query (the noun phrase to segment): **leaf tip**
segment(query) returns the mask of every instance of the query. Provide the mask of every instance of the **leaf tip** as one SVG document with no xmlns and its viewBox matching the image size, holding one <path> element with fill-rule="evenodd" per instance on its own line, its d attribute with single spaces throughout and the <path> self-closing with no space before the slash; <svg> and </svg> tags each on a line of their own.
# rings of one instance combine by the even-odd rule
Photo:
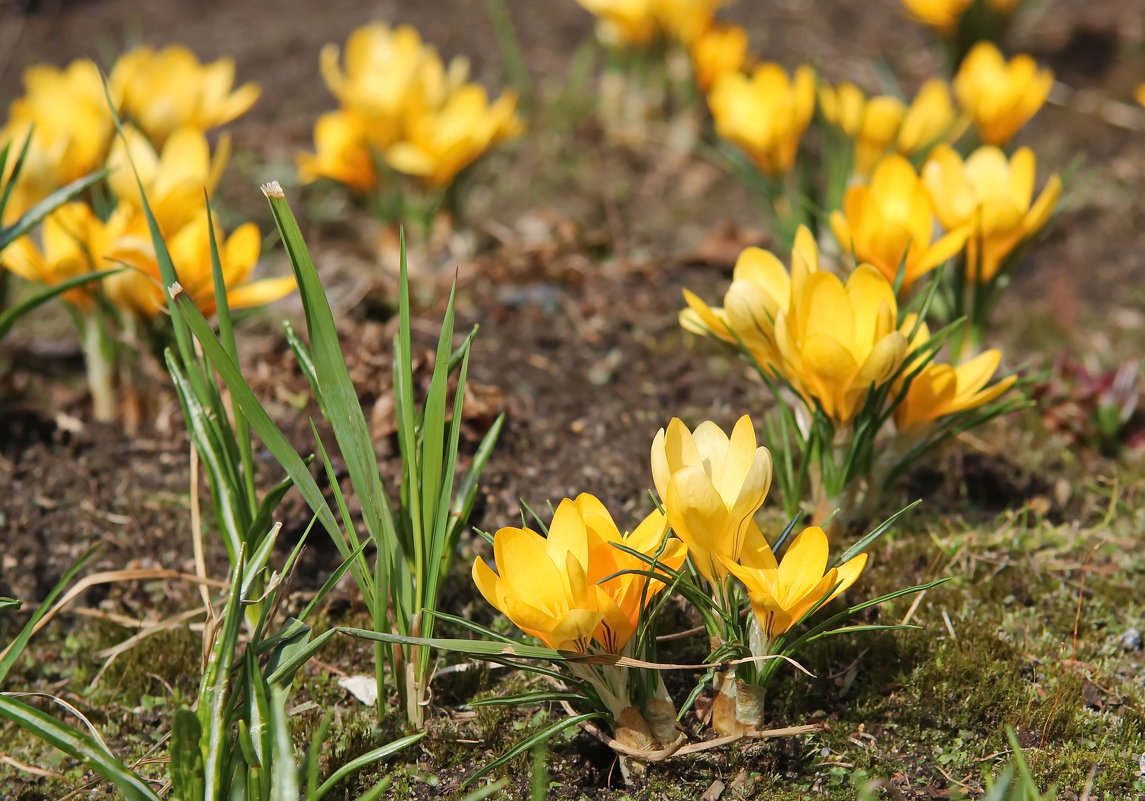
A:
<svg viewBox="0 0 1145 801">
<path fill-rule="evenodd" d="M 284 198 L 285 194 L 279 182 L 275 180 L 262 185 L 261 189 L 264 195 L 268 198 Z"/>
<path fill-rule="evenodd" d="M 185 291 L 179 282 L 173 282 L 168 288 L 168 293 L 173 300 Z"/>
</svg>

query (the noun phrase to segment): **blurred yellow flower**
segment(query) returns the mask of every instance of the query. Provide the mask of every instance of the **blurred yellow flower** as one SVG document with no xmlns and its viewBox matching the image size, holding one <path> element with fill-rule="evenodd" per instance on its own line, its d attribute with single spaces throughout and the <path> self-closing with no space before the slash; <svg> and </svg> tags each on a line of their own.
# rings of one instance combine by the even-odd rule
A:
<svg viewBox="0 0 1145 801">
<path fill-rule="evenodd" d="M 820 106 L 827 121 L 838 128 L 855 142 L 854 172 L 862 176 L 868 175 L 882 157 L 891 149 L 901 154 L 912 155 L 929 147 L 953 130 L 956 117 L 949 86 L 944 81 L 933 79 L 925 83 L 909 107 L 896 97 L 886 95 L 869 98 L 854 84 L 844 83 L 833 88 L 825 85 L 819 92 Z"/>
<path fill-rule="evenodd" d="M 744 584 L 756 618 L 767 642 L 786 632 L 819 603 L 832 600 L 854 584 L 867 563 L 867 553 L 861 553 L 838 567 L 828 570 L 828 538 L 820 527 L 808 527 L 798 534 L 778 563 L 766 541 L 751 549 L 745 549 L 738 562 L 721 555 L 724 567 Z"/>
<path fill-rule="evenodd" d="M 868 264 L 862 264 L 850 274 L 845 285 L 836 275 L 823 271 L 814 272 L 799 286 L 794 286 L 790 308 L 777 314 L 775 331 L 782 372 L 809 402 L 815 401 L 836 425 L 848 425 L 861 408 L 870 387 L 885 384 L 901 365 L 906 354 L 907 339 L 897 328 L 897 304 L 892 286 L 878 270 Z"/>
<path fill-rule="evenodd" d="M 230 137 L 222 137 L 213 159 L 205 134 L 198 128 L 186 127 L 175 130 L 168 138 L 159 153 L 139 130 L 130 125 L 124 127 L 124 136 L 115 140 L 108 158 L 108 183 L 119 200 L 142 211 L 142 201 L 139 187 L 141 183 L 149 204 L 164 235 L 173 234 L 203 210 L 207 194 L 213 194 L 229 156 Z"/>
<path fill-rule="evenodd" d="M 648 564 L 612 546 L 617 542 L 652 557 L 658 551 L 668 529 L 663 514 L 655 510 L 631 534 L 622 536 L 605 508 L 596 497 L 584 493 L 575 500 L 564 499 L 558 507 L 545 537 L 527 528 L 502 528 L 496 532 L 493 543 L 496 573 L 478 556 L 472 568 L 472 578 L 485 599 L 525 632 L 555 649 L 587 653 L 593 638 L 609 653 L 620 653 L 634 633 L 643 599 L 644 603 L 665 587 L 665 583 L 630 574 L 608 578 L 620 570 L 650 570 Z M 660 559 L 669 568 L 678 569 L 685 557 L 685 550 L 680 542 L 668 542 Z"/>
<path fill-rule="evenodd" d="M 443 188 L 449 185 L 460 171 L 471 164 L 496 145 L 519 134 L 524 127 L 516 113 L 517 96 L 508 90 L 491 105 L 484 89 L 477 84 L 467 84 L 449 95 L 440 107 L 423 107 L 408 120 L 407 138 L 392 145 L 383 152 L 388 165 L 399 172 L 417 177 L 434 187 Z"/>
<path fill-rule="evenodd" d="M 98 169 L 106 153 L 113 130 L 113 123 L 98 68 L 90 60 L 76 60 L 63 70 L 48 66 L 31 66 L 24 73 L 25 94 L 10 103 L 7 123 L 0 133 L 0 143 L 11 141 L 13 152 L 2 178 L 7 178 L 14 166 L 15 156 L 31 132 L 32 139 L 26 159 L 4 214 L 10 221 L 60 187 Z"/>
<path fill-rule="evenodd" d="M 868 100 L 860 89 L 851 83 L 843 83 L 836 88 L 822 87 L 819 92 L 821 108 L 825 119 L 853 140 L 855 149 L 854 171 L 860 175 L 867 175 L 896 139 L 906 112 L 906 106 L 897 98 L 887 95 L 873 97 Z"/>
<path fill-rule="evenodd" d="M 687 45 L 691 45 L 700 36 L 712 26 L 715 14 L 728 0 L 656 0 L 656 11 L 660 25 L 666 36 Z"/>
<path fill-rule="evenodd" d="M 891 155 L 882 160 L 875 169 L 869 183 L 852 185 L 846 192 L 842 211 L 833 211 L 830 216 L 831 227 L 844 250 L 852 252 L 858 260 L 875 266 L 892 283 L 902 269 L 903 287 L 908 288 L 921 277 L 959 252 L 965 244 L 968 230 L 958 227 L 936 241 L 931 241 L 934 224 L 934 213 L 929 195 L 913 166 L 903 156 Z"/>
<path fill-rule="evenodd" d="M 108 252 L 108 258 L 128 267 L 104 282 L 104 293 L 117 307 L 143 317 L 153 317 L 166 305 L 166 291 L 151 243 L 144 230 L 137 235 L 118 240 Z M 256 224 L 246 222 L 226 238 L 216 224 L 216 236 L 229 307 L 236 309 L 253 307 L 277 300 L 295 289 L 295 278 L 289 277 L 248 280 L 258 260 L 261 248 L 261 237 Z M 206 208 L 173 234 L 166 237 L 166 243 L 182 290 L 206 316 L 213 314 L 216 308 Z"/>
<path fill-rule="evenodd" d="M 597 34 L 601 41 L 611 46 L 645 46 L 662 37 L 678 41 L 688 45 L 708 29 L 716 12 L 727 0 L 576 0 L 580 5 L 597 18 Z"/>
<path fill-rule="evenodd" d="M 651 460 L 654 483 L 672 528 L 686 545 L 696 568 L 709 583 L 716 584 L 727 575 L 727 570 L 718 557 L 722 555 L 735 561 L 744 547 L 753 547 L 764 539 L 752 518 L 764 501 L 772 480 L 772 458 L 767 448 L 758 445 L 750 417 L 743 415 L 736 424 L 730 437 L 711 421 L 702 422 L 693 433 L 679 418 L 674 418 L 666 429 L 660 429 L 652 443 Z"/>
<path fill-rule="evenodd" d="M 690 47 L 690 52 L 696 83 L 703 92 L 709 90 L 719 76 L 728 73 L 739 73 L 744 67 L 748 58 L 748 36 L 745 29 L 737 25 L 717 23 L 694 39 Z"/>
<path fill-rule="evenodd" d="M 953 141 L 964 129 L 964 124 L 958 125 L 958 116 L 954 106 L 950 84 L 940 79 L 929 79 L 923 84 L 907 109 L 898 132 L 897 141 L 898 152 L 908 155 L 916 154 L 934 145 L 943 138 Z"/>
<path fill-rule="evenodd" d="M 28 235 L 16 241 L 3 254 L 3 263 L 9 270 L 27 280 L 54 287 L 69 279 L 92 272 L 114 268 L 119 266 L 109 259 L 119 241 L 137 224 L 129 207 L 118 208 L 106 222 L 100 220 L 86 203 L 75 202 L 64 205 L 46 217 L 41 228 L 42 251 Z M 80 309 L 92 308 L 97 285 L 89 284 L 64 293 L 63 299 Z"/>
<path fill-rule="evenodd" d="M 1033 197 L 1036 175 L 1036 158 L 1029 148 L 1020 148 L 1010 159 L 997 147 L 983 145 L 964 161 L 951 147 L 939 146 L 931 155 L 922 172 L 922 178 L 941 223 L 949 229 L 967 229 L 970 233 L 967 242 L 968 277 L 988 282 L 997 275 L 1006 257 L 1043 227 L 1052 215 L 1062 190 L 1061 178 L 1056 174 L 1051 176 L 1035 202 Z"/>
<path fill-rule="evenodd" d="M 1023 125 L 1034 116 L 1047 99 L 1053 84 L 1053 73 L 1048 69 L 1039 69 L 1035 61 L 1029 55 L 1019 55 L 1007 62 L 996 46 L 988 42 L 980 42 L 966 56 L 953 81 L 955 92 L 961 106 L 970 116 L 981 140 L 984 144 L 1005 145 Z"/>
<path fill-rule="evenodd" d="M 935 29 L 945 36 L 951 35 L 955 30 L 962 16 L 974 0 L 902 0 L 903 4 L 911 17 L 922 23 Z M 985 0 L 991 11 L 1000 14 L 1011 14 L 1021 0 Z"/>
<path fill-rule="evenodd" d="M 440 107 L 453 92 L 465 85 L 469 71 L 468 61 L 459 57 L 452 60 L 447 69 L 435 50 L 424 43 L 416 30 L 408 25 L 393 29 L 382 23 L 374 23 L 356 29 L 347 40 L 344 57 L 337 45 L 329 44 L 323 47 L 320 57 L 321 72 L 329 90 L 336 96 L 344 110 L 356 114 L 363 123 L 370 143 L 379 151 L 404 138 L 408 115 Z"/>
<path fill-rule="evenodd" d="M 774 176 L 787 172 L 793 164 L 802 136 L 810 121 L 815 105 L 815 76 L 809 66 L 798 66 L 791 79 L 779 64 L 766 63 L 757 67 L 752 74 L 727 73 L 717 78 L 708 98 L 717 134 L 742 148 L 763 173 Z"/>
<path fill-rule="evenodd" d="M 725 295 L 723 308 L 711 308 L 693 293 L 685 288 L 684 295 L 688 308 L 681 312 L 680 321 L 683 329 L 702 335 L 710 335 L 734 345 L 743 344 L 762 368 L 774 370 L 779 361 L 775 343 L 775 322 L 780 311 L 788 311 L 793 286 L 801 285 L 809 275 L 819 269 L 819 253 L 814 237 L 806 226 L 800 226 L 796 234 L 790 274 L 774 254 L 756 247 L 746 248 L 738 258 L 733 271 L 733 281 Z"/>
<path fill-rule="evenodd" d="M 133 121 L 157 145 L 162 145 L 171 134 L 179 128 L 192 127 L 205 131 L 230 122 L 248 111 L 258 98 L 261 90 L 258 85 L 249 82 L 235 89 L 235 64 L 233 59 L 223 58 L 204 65 L 190 49 L 180 45 L 171 45 L 161 50 L 139 47 L 121 56 L 113 67 L 109 81 L 114 96 L 120 99 L 122 113 Z"/>
<path fill-rule="evenodd" d="M 1134 97 L 1139 104 L 1145 106 L 1145 83 L 1141 83 L 1134 89 Z"/>
<path fill-rule="evenodd" d="M 310 183 L 325 178 L 343 183 L 356 193 L 365 194 L 374 190 L 379 184 L 374 155 L 367 139 L 366 125 L 354 112 L 336 111 L 324 114 L 316 121 L 314 136 L 316 153 L 305 153 L 298 156 L 299 179 L 304 183 Z"/>
<path fill-rule="evenodd" d="M 516 113 L 517 95 L 508 91 L 491 103 L 483 87 L 468 82 L 468 62 L 457 57 L 446 67 L 437 53 L 409 25 L 393 29 L 379 22 L 356 29 L 347 40 L 344 56 L 336 45 L 326 45 L 321 53 L 321 70 L 328 87 L 341 103 L 342 111 L 322 116 L 315 127 L 316 153 L 299 156 L 299 172 L 304 183 L 324 177 L 338 180 L 359 193 L 370 192 L 379 182 L 376 160 L 437 189 L 445 189 L 461 171 L 493 147 L 519 134 L 523 126 Z"/>
<path fill-rule="evenodd" d="M 601 41 L 609 45 L 621 47 L 632 46 L 644 46 L 649 44 L 659 35 L 659 22 L 656 15 L 658 0 L 576 0 L 580 5 L 597 18 L 597 34 Z"/>
</svg>

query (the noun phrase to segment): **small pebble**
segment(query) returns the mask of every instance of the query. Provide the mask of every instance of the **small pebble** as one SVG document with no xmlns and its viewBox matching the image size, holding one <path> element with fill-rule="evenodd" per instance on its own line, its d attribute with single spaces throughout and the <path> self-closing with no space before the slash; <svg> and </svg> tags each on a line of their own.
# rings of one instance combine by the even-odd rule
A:
<svg viewBox="0 0 1145 801">
<path fill-rule="evenodd" d="M 1137 628 L 1130 628 L 1123 633 L 1120 638 L 1120 643 L 1122 648 L 1127 651 L 1133 651 L 1141 649 L 1142 645 L 1142 636 L 1140 632 Z"/>
</svg>

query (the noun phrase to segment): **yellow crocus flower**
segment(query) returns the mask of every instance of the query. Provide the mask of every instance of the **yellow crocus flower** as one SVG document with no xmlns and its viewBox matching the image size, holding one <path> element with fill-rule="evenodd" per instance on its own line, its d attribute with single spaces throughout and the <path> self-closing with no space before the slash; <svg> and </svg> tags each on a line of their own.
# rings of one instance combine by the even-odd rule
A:
<svg viewBox="0 0 1145 801">
<path fill-rule="evenodd" d="M 996 276 L 1006 258 L 1022 243 L 1038 232 L 1051 217 L 1062 190 L 1061 178 L 1056 174 L 1051 176 L 1035 202 L 1033 197 L 1036 175 L 1036 158 L 1029 148 L 1020 148 L 1010 159 L 997 147 L 983 145 L 964 161 L 951 147 L 940 146 L 931 155 L 922 172 L 922 178 L 941 223 L 948 228 L 967 228 L 971 232 L 967 244 L 969 277 L 987 282 Z"/>
<path fill-rule="evenodd" d="M 583 522 L 588 542 L 586 570 L 589 583 L 597 587 L 597 602 L 603 618 L 593 637 L 608 653 L 620 653 L 635 632 L 644 604 L 666 587 L 669 577 L 664 573 L 664 581 L 657 581 L 642 575 L 631 574 L 615 575 L 623 571 L 648 571 L 652 569 L 649 563 L 619 549 L 613 544 L 621 544 L 650 558 L 658 556 L 657 562 L 674 571 L 681 567 L 687 555 L 686 545 L 678 539 L 665 540 L 668 530 L 667 517 L 659 510 L 654 510 L 630 533 L 622 534 L 604 505 L 593 494 L 581 493 L 573 502 L 577 513 Z"/>
<path fill-rule="evenodd" d="M 644 46 L 650 44 L 659 35 L 659 22 L 656 15 L 658 0 L 577 0 L 578 4 L 597 18 L 597 35 L 601 41 L 611 46 L 625 47 L 630 46 Z"/>
<path fill-rule="evenodd" d="M 794 288 L 789 310 L 779 312 L 775 327 L 781 372 L 809 402 L 817 402 L 825 414 L 838 425 L 848 425 L 861 407 L 868 390 L 889 380 L 901 365 L 907 349 L 907 339 L 897 328 L 897 304 L 892 286 L 878 270 L 862 263 L 849 277 L 845 285 L 836 275 L 823 271 L 814 272 L 798 287 Z"/>
<path fill-rule="evenodd" d="M 172 133 L 185 126 L 205 131 L 227 123 L 246 113 L 259 97 L 261 88 L 251 82 L 235 88 L 235 64 L 233 59 L 224 58 L 205 64 L 190 50 L 183 45 L 171 45 L 161 50 L 139 47 L 121 56 L 113 68 L 109 80 L 114 96 L 121 98 L 122 113 L 135 122 L 156 145 L 162 145 Z"/>
<path fill-rule="evenodd" d="M 730 437 L 711 421 L 702 422 L 693 432 L 677 417 L 666 428 L 658 431 L 651 448 L 651 462 L 654 482 L 672 528 L 685 543 L 697 569 L 708 582 L 715 584 L 728 575 L 719 555 L 736 560 L 744 547 L 764 540 L 752 517 L 761 506 L 770 487 L 773 472 L 771 455 L 766 447 L 758 446 L 750 418 L 746 414 L 735 424 Z"/>
<path fill-rule="evenodd" d="M 959 252 L 966 242 L 967 230 L 958 227 L 932 243 L 934 213 L 929 195 L 911 163 L 900 155 L 891 155 L 882 160 L 875 169 L 869 183 L 853 185 L 846 191 L 842 211 L 833 211 L 830 216 L 831 227 L 843 248 L 853 253 L 858 260 L 873 265 L 890 281 L 894 281 L 901 269 L 903 273 L 903 287 L 908 288 L 924 275 Z"/>
<path fill-rule="evenodd" d="M 887 95 L 873 97 L 868 100 L 859 88 L 852 84 L 845 83 L 834 89 L 826 87 L 820 88 L 820 105 L 825 118 L 853 140 L 855 148 L 854 171 L 860 175 L 867 175 L 896 139 L 906 113 L 906 106 L 897 98 Z"/>
<path fill-rule="evenodd" d="M 743 149 L 763 173 L 774 176 L 786 173 L 792 167 L 802 136 L 810 121 L 815 105 L 815 77 L 809 66 L 798 66 L 791 79 L 779 64 L 766 63 L 759 66 L 749 75 L 730 73 L 718 76 L 708 98 L 718 135 Z"/>
<path fill-rule="evenodd" d="M 828 569 L 828 538 L 820 527 L 808 527 L 798 534 L 778 563 L 766 542 L 759 543 L 753 548 L 745 549 L 738 561 L 720 555 L 724 567 L 744 584 L 756 618 L 763 632 L 765 641 L 769 642 L 787 631 L 820 602 L 830 601 L 850 587 L 858 578 L 867 563 L 867 553 L 862 553 L 836 568 Z"/>
<path fill-rule="evenodd" d="M 90 60 L 76 60 L 63 70 L 48 66 L 29 67 L 23 74 L 25 94 L 10 103 L 7 122 L 0 132 L 0 142 L 11 142 L 12 151 L 3 178 L 7 179 L 14 167 L 16 154 L 31 134 L 32 138 L 26 158 L 4 214 L 10 220 L 19 215 L 60 187 L 96 170 L 104 159 L 113 130 L 113 123 L 98 68 Z"/>
<path fill-rule="evenodd" d="M 854 84 L 844 83 L 835 87 L 823 86 L 819 92 L 820 105 L 824 118 L 855 142 L 854 173 L 866 177 L 889 150 L 910 156 L 933 145 L 941 138 L 951 134 L 956 117 L 949 85 L 940 79 L 931 79 L 925 83 L 909 106 L 894 96 L 884 95 L 869 98 Z"/>
<path fill-rule="evenodd" d="M 140 183 L 164 235 L 172 234 L 200 213 L 205 203 L 205 193 L 213 194 L 229 156 L 230 137 L 222 137 L 213 159 L 205 134 L 196 127 L 175 129 L 158 152 L 141 132 L 133 126 L 124 126 L 124 135 L 113 144 L 107 165 L 110 171 L 107 181 L 119 200 L 141 210 Z"/>
<path fill-rule="evenodd" d="M 802 284 L 806 277 L 819 269 L 819 253 L 815 238 L 806 226 L 800 226 L 796 234 L 790 274 L 776 256 L 757 247 L 746 248 L 738 258 L 733 271 L 733 281 L 725 295 L 723 308 L 711 308 L 690 290 L 684 289 L 684 298 L 689 308 L 680 313 L 680 323 L 684 329 L 702 335 L 710 335 L 729 343 L 746 347 L 758 364 L 767 369 L 778 363 L 774 327 L 779 312 L 788 310 L 793 286 Z"/>
<path fill-rule="evenodd" d="M 367 139 L 366 126 L 354 112 L 336 111 L 322 115 L 316 122 L 314 136 L 315 152 L 298 155 L 298 169 L 300 180 L 304 183 L 310 183 L 325 178 L 340 182 L 359 194 L 369 193 L 379 186 L 379 178 L 375 164 L 375 158 Z"/>
<path fill-rule="evenodd" d="M 666 584 L 635 575 L 613 576 L 620 570 L 650 570 L 648 564 L 612 546 L 617 542 L 650 556 L 657 553 L 668 529 L 662 512 L 654 511 L 631 534 L 621 535 L 609 513 L 596 497 L 584 493 L 575 500 L 565 499 L 557 507 L 546 538 L 531 529 L 506 527 L 496 531 L 493 544 L 497 573 L 479 557 L 473 562 L 472 578 L 485 599 L 524 631 L 554 649 L 587 653 L 593 639 L 608 653 L 620 653 L 634 634 L 642 605 Z M 686 557 L 682 543 L 668 542 L 660 559 L 669 568 L 677 569 Z"/>
<path fill-rule="evenodd" d="M 952 141 L 958 137 L 964 129 L 964 123 L 960 125 L 953 101 L 950 84 L 940 79 L 929 79 L 921 87 L 905 113 L 898 132 L 896 146 L 899 153 L 913 155 L 933 146 L 944 138 Z"/>
<path fill-rule="evenodd" d="M 924 426 L 942 417 L 983 405 L 999 397 L 1013 386 L 1018 377 L 1011 375 L 987 387 L 999 366 L 1002 355 L 1000 350 L 990 349 L 957 366 L 930 362 L 913 378 L 905 396 L 895 410 L 894 417 L 897 430 L 904 431 Z"/>
<path fill-rule="evenodd" d="M 961 106 L 970 116 L 981 140 L 984 144 L 1005 145 L 1021 127 L 1034 116 L 1047 99 L 1053 84 L 1053 72 L 1048 69 L 1039 69 L 1034 59 L 1027 55 L 1019 55 L 1007 62 L 996 46 L 988 42 L 980 42 L 966 56 L 953 81 L 955 92 Z"/>
<path fill-rule="evenodd" d="M 482 156 L 492 147 L 519 134 L 523 127 L 516 113 L 516 94 L 508 90 L 491 105 L 484 88 L 475 84 L 467 84 L 451 94 L 440 108 L 425 108 L 409 120 L 405 139 L 395 143 L 384 151 L 385 161 L 396 171 L 417 177 L 434 187 L 443 188 L 449 185 L 459 172 Z"/>
<path fill-rule="evenodd" d="M 655 0 L 656 12 L 660 27 L 666 36 L 687 45 L 691 45 L 700 36 L 712 27 L 715 14 L 724 5 L 727 0 Z"/>
<path fill-rule="evenodd" d="M 104 291 L 109 300 L 123 310 L 145 318 L 155 316 L 166 304 L 166 290 L 147 232 L 143 230 L 114 242 L 106 258 L 128 267 L 105 280 Z M 253 307 L 277 300 L 296 289 L 295 278 L 289 277 L 248 280 L 260 255 L 261 237 L 256 224 L 248 223 L 238 227 L 228 238 L 216 227 L 216 236 L 229 308 L 237 309 Z M 204 208 L 190 221 L 165 240 L 182 290 L 206 316 L 213 314 L 216 308 L 207 213 Z"/>
<path fill-rule="evenodd" d="M 410 26 L 391 28 L 383 23 L 373 23 L 356 29 L 347 40 L 344 56 L 337 45 L 327 44 L 320 53 L 321 72 L 329 90 L 337 97 L 344 111 L 350 111 L 364 122 L 369 142 L 379 151 L 404 138 L 407 115 L 425 108 L 436 109 L 444 103 L 449 95 L 464 85 L 469 73 L 469 63 L 461 57 L 453 59 L 447 68 L 435 50 L 423 42 L 418 32 Z"/>
<path fill-rule="evenodd" d="M 3 254 L 3 264 L 14 273 L 30 281 L 53 286 L 80 275 L 113 268 L 118 265 L 109 259 L 118 243 L 133 227 L 138 228 L 139 221 L 133 219 L 132 209 L 125 207 L 118 208 L 106 222 L 99 219 L 86 203 L 73 202 L 64 205 L 46 217 L 41 228 L 42 250 L 27 235 L 13 243 Z M 63 299 L 79 309 L 89 309 L 93 306 L 95 286 L 91 284 L 64 292 Z"/>
<path fill-rule="evenodd" d="M 707 91 L 719 76 L 729 73 L 737 73 L 743 69 L 748 59 L 748 36 L 746 30 L 740 26 L 729 24 L 715 24 L 693 40 L 689 48 L 696 82 L 701 90 Z"/>
<path fill-rule="evenodd" d="M 903 4 L 910 15 L 916 20 L 936 30 L 946 37 L 953 34 L 962 16 L 974 0 L 902 0 Z M 1021 0 L 986 0 L 991 10 L 1000 14 L 1011 14 Z"/>
</svg>

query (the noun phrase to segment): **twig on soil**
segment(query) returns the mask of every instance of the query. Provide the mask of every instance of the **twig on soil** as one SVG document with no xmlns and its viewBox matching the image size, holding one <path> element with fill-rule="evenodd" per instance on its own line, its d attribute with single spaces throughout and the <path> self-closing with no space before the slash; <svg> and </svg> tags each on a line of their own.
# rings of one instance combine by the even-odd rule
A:
<svg viewBox="0 0 1145 801">
<path fill-rule="evenodd" d="M 685 756 L 716 748 L 745 739 L 756 740 L 810 734 L 827 729 L 826 724 L 820 723 L 745 732 L 688 744 L 686 735 L 682 734 L 667 748 L 654 751 L 645 751 L 628 746 L 615 739 L 588 720 L 577 725 L 614 751 L 642 762 L 649 763 L 661 762 L 676 756 Z M 577 713 L 567 701 L 561 701 L 562 708 L 572 717 Z"/>
<path fill-rule="evenodd" d="M 97 687 L 105 672 L 118 656 L 133 648 L 145 639 L 155 634 L 180 626 L 204 613 L 204 609 L 191 609 L 149 625 L 127 639 L 114 646 L 99 651 L 95 655 L 106 660 L 90 683 L 89 690 Z"/>
<path fill-rule="evenodd" d="M 938 765 L 936 763 L 933 767 L 940 773 L 950 782 L 965 790 L 972 790 L 971 786 L 961 781 L 955 779 Z M 965 778 L 969 779 L 972 773 Z"/>
<path fill-rule="evenodd" d="M 923 590 L 916 595 L 910 607 L 899 625 L 905 626 L 908 625 L 929 590 Z"/>
<path fill-rule="evenodd" d="M 51 779 L 59 781 L 64 779 L 63 775 L 47 769 L 37 767 L 20 761 L 6 754 L 0 754 L 0 764 L 6 764 L 22 772 L 39 777 Z"/>
<path fill-rule="evenodd" d="M 944 608 L 941 613 L 943 621 L 952 639 L 957 639 L 957 635 L 953 626 L 950 618 L 945 608 Z"/>
<path fill-rule="evenodd" d="M 78 596 L 91 587 L 101 584 L 164 579 L 174 579 L 204 584 L 220 588 L 224 586 L 222 582 L 215 581 L 169 569 L 124 569 L 126 570 L 107 571 L 88 575 L 75 584 L 38 622 L 33 629 L 32 634 L 37 633 Z M 0 652 L 0 658 L 5 657 L 10 645 Z"/>
</svg>

